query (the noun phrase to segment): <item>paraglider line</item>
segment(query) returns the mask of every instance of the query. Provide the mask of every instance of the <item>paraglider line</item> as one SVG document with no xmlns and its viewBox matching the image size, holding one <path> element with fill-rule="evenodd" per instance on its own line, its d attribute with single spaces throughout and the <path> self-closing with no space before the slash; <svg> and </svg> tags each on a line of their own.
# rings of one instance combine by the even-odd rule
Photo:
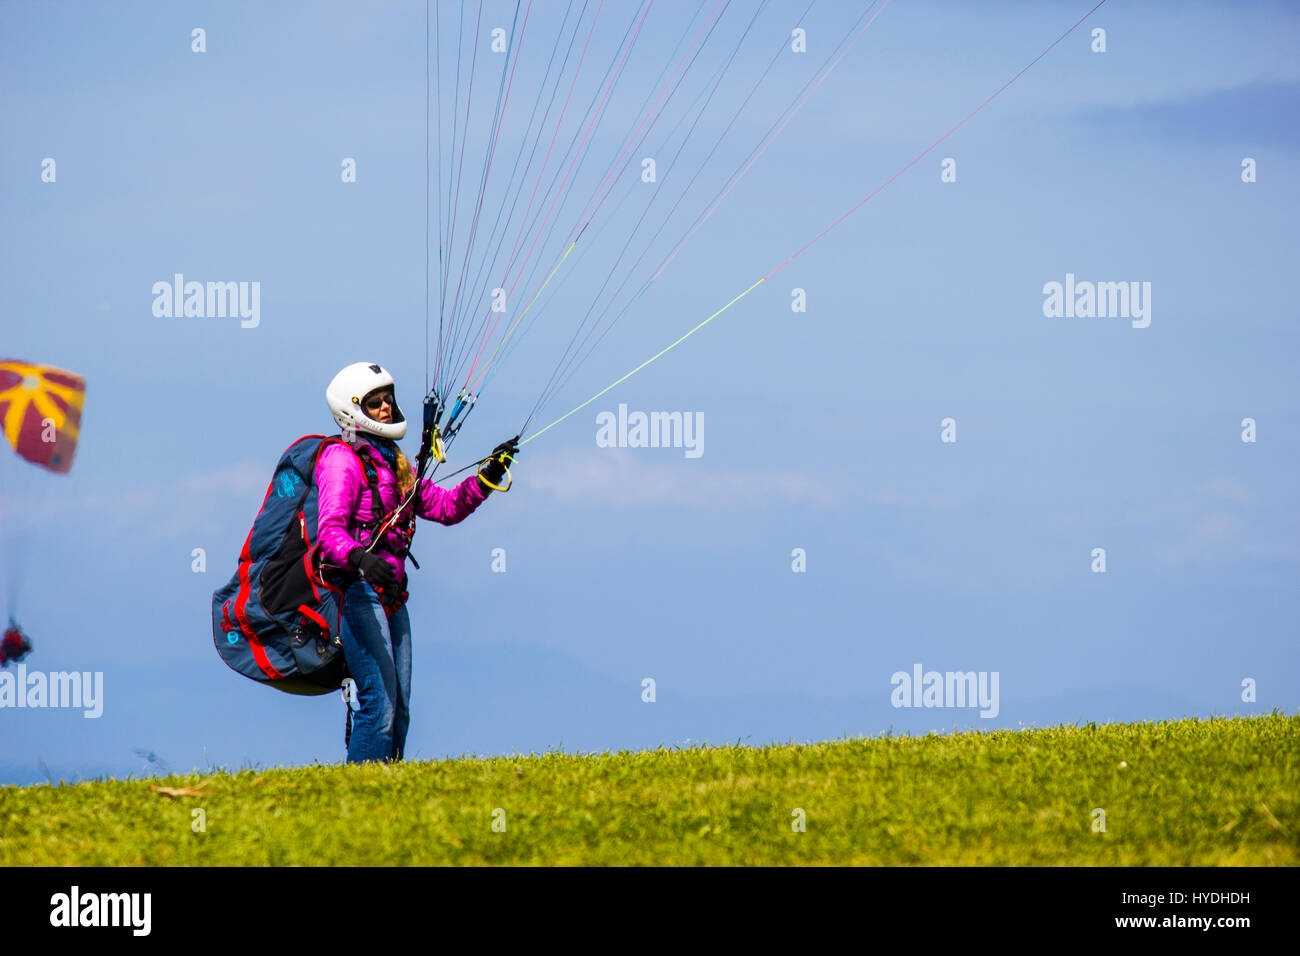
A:
<svg viewBox="0 0 1300 956">
<path fill-rule="evenodd" d="M 1100 1 L 1063 33 L 1027 65 L 954 126 L 863 199 L 806 243 L 784 261 L 745 290 L 672 343 L 585 401 L 521 442 L 521 446 L 530 442 L 608 392 L 680 344 L 747 295 L 756 287 L 781 271 L 809 248 L 825 236 L 952 135 L 1045 56 L 1107 1 Z"/>
<path fill-rule="evenodd" d="M 526 444 L 577 412 L 668 352 L 684 341 L 769 278 L 764 276 L 681 337 L 603 389 L 581 404 L 520 443 L 521 445 Z"/>
</svg>

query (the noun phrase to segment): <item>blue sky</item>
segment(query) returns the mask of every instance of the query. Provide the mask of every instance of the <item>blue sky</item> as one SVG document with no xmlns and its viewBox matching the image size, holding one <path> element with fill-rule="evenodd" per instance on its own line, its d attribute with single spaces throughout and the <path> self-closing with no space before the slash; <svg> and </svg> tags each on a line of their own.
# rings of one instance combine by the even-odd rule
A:
<svg viewBox="0 0 1300 956">
<path fill-rule="evenodd" d="M 455 528 L 421 527 L 410 604 L 416 640 L 411 757 L 817 739 L 866 734 L 1259 712 L 1300 707 L 1295 614 L 1299 544 L 1293 273 L 1299 18 L 1288 6 L 1111 2 L 955 134 L 795 261 L 673 351 L 524 448 L 515 488 Z M 212 648 L 207 602 L 228 576 L 280 451 L 301 434 L 332 430 L 323 388 L 341 366 L 365 359 L 391 368 L 408 415 L 418 407 L 425 380 L 424 4 L 9 4 L 0 7 L 4 320 L 0 354 L 77 370 L 89 384 L 75 469 L 56 477 L 11 458 L 0 463 L 6 599 L 36 643 L 28 669 L 103 671 L 105 714 L 0 708 L 0 783 L 197 767 L 335 762 L 343 758 L 341 701 L 285 697 L 228 672 Z M 786 259 L 979 105 L 1092 5 L 1072 2 L 964 4 L 893 0 L 532 428 L 538 430 L 680 336 Z M 609 272 L 651 194 L 663 213 L 700 166 L 700 181 L 635 270 L 621 309 L 859 17 L 857 4 L 771 0 L 671 170 L 667 162 L 695 115 L 685 112 L 742 35 L 758 5 L 732 3 L 637 156 L 656 155 L 660 184 L 641 185 L 633 162 L 536 308 L 536 324 L 498 366 L 452 454 L 455 468 L 518 431 L 571 336 Z M 656 0 L 542 254 L 542 279 L 691 20 L 714 6 Z M 566 5 L 533 10 L 470 262 L 479 261 Z M 179 272 L 192 279 L 261 282 L 261 321 L 154 317 L 152 285 Z M 1152 321 L 1045 318 L 1042 287 L 1066 277 L 1152 283 Z M 891 706 L 891 675 L 924 669 L 1000 673 L 1000 712 Z M 596 414 L 618 408 L 702 413 L 705 450 L 597 447 Z M 573 101 L 583 107 L 633 16 L 633 4 L 606 5 Z M 501 65 L 483 41 L 464 166 L 480 170 Z M 807 28 L 809 53 L 783 55 L 708 163 L 704 158 L 795 23 Z M 483 24 L 510 26 L 516 4 L 489 0 Z M 357 159 L 357 183 L 339 181 L 343 157 Z M 957 183 L 940 182 L 942 158 L 957 160 Z M 1107 30 L 1107 52 L 1089 50 L 1093 26 Z M 206 30 L 207 53 L 190 52 L 192 28 Z M 808 311 L 791 312 L 791 289 L 807 290 Z M 1093 548 L 1106 548 L 1107 573 L 1090 571 Z M 1257 161 L 1258 182 L 1241 182 L 1242 158 Z M 507 573 L 491 573 L 492 549 L 506 549 Z M 207 573 L 191 572 L 192 549 L 206 549 Z M 1244 417 L 1257 420 L 1258 441 L 1240 441 Z M 57 160 L 57 182 L 41 182 L 43 158 Z M 940 442 L 940 421 L 952 417 L 958 441 Z M 807 572 L 792 572 L 792 549 L 806 550 Z M 1257 681 L 1257 701 L 1241 700 L 1243 679 Z"/>
</svg>

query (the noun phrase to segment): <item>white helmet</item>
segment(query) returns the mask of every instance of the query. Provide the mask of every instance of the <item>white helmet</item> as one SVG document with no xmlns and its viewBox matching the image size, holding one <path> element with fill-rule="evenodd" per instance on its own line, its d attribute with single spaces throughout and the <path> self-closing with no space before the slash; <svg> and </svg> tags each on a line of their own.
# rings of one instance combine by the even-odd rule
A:
<svg viewBox="0 0 1300 956">
<path fill-rule="evenodd" d="M 395 388 L 392 376 L 379 365 L 361 362 L 347 366 L 336 375 L 327 388 L 326 399 L 335 420 L 345 431 L 349 429 L 399 441 L 405 436 L 407 426 L 405 418 L 394 400 L 392 423 L 384 423 L 367 416 L 362 404 L 366 396 L 379 389 L 388 388 Z"/>
</svg>

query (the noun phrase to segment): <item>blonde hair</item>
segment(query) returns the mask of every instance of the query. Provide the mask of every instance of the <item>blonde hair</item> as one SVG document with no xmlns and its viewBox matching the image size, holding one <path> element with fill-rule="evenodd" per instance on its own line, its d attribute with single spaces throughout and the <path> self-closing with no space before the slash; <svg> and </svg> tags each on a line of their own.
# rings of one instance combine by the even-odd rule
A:
<svg viewBox="0 0 1300 956">
<path fill-rule="evenodd" d="M 415 484 L 415 475 L 410 462 L 400 448 L 395 448 L 397 468 L 396 475 L 401 495 L 404 497 L 410 494 Z"/>
</svg>

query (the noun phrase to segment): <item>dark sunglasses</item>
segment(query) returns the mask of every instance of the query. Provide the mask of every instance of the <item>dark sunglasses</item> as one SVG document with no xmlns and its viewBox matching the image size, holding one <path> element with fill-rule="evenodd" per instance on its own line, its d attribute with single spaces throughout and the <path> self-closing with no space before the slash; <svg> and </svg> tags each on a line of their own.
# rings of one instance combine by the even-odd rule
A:
<svg viewBox="0 0 1300 956">
<path fill-rule="evenodd" d="M 388 403 L 391 407 L 396 408 L 395 398 L 392 393 L 383 393 L 383 394 L 365 399 L 363 403 L 364 407 L 368 410 L 378 410 L 384 403 Z"/>
</svg>

